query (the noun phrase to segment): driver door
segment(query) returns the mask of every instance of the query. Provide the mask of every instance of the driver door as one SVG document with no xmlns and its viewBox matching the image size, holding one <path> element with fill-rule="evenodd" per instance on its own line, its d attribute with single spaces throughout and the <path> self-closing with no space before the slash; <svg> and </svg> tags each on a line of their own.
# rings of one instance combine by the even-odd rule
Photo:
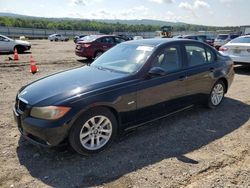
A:
<svg viewBox="0 0 250 188">
<path fill-rule="evenodd" d="M 144 79 L 138 84 L 137 101 L 137 115 L 138 123 L 149 121 L 158 117 L 163 116 L 179 109 L 185 107 L 184 101 L 186 93 L 186 71 L 182 70 L 182 55 L 180 46 L 176 45 L 171 46 L 167 46 L 159 51 L 156 55 L 152 67 L 162 67 L 165 71 L 165 75 L 159 76 L 161 75 L 151 76 L 150 78 Z"/>
</svg>

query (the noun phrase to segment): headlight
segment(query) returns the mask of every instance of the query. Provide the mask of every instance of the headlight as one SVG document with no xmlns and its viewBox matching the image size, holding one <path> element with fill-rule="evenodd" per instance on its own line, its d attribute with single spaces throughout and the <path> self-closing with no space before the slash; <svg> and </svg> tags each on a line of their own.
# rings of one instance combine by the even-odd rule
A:
<svg viewBox="0 0 250 188">
<path fill-rule="evenodd" d="M 31 116 L 36 118 L 50 120 L 55 120 L 60 118 L 64 116 L 70 109 L 69 107 L 55 106 L 48 106 L 44 107 L 33 107 L 30 114 Z"/>
</svg>

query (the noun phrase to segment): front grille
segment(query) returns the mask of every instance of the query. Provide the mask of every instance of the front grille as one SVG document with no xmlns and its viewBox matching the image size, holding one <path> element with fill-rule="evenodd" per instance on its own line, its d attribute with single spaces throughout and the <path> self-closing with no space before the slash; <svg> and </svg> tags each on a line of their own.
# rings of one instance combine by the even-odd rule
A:
<svg viewBox="0 0 250 188">
<path fill-rule="evenodd" d="M 17 101 L 17 110 L 22 111 L 20 112 L 24 112 L 26 108 L 27 104 L 27 103 L 18 98 Z"/>
</svg>

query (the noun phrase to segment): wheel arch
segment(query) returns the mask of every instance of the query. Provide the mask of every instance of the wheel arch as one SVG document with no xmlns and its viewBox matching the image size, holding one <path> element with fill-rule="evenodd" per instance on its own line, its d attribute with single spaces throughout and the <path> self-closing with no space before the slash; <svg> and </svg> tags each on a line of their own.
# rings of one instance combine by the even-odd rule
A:
<svg viewBox="0 0 250 188">
<path fill-rule="evenodd" d="M 98 108 L 103 108 L 107 109 L 113 113 L 117 121 L 118 127 L 118 131 L 120 127 L 120 117 L 119 113 L 114 107 L 107 105 L 100 104 L 102 105 L 89 106 L 79 111 L 71 120 L 69 124 L 70 124 L 70 127 L 68 128 L 71 128 L 77 120 L 80 117 L 86 113 L 91 110 L 100 109 Z"/>
<path fill-rule="evenodd" d="M 227 93 L 228 89 L 228 82 L 226 78 L 222 77 L 223 78 L 218 79 L 218 81 L 222 81 L 224 83 L 225 87 L 225 93 Z"/>
</svg>

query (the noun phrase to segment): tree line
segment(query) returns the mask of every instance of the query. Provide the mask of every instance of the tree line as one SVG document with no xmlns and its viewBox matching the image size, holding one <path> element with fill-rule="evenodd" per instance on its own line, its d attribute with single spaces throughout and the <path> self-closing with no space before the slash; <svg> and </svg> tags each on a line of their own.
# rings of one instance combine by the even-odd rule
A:
<svg viewBox="0 0 250 188">
<path fill-rule="evenodd" d="M 105 23 L 98 21 L 91 20 L 65 19 L 54 18 L 56 19 L 50 18 L 24 18 L 4 17 L 0 17 L 0 26 L 15 27 L 33 28 L 44 29 L 72 30 L 93 31 L 100 31 L 101 33 L 124 32 L 153 32 L 161 29 L 161 26 L 149 25 L 144 25 L 142 24 L 138 25 L 122 24 L 118 22 L 116 23 Z M 207 26 L 187 24 L 177 25 L 173 27 L 173 31 L 207 31 L 224 30 L 228 30 L 235 31 L 239 29 L 236 27 L 219 27 Z"/>
</svg>

